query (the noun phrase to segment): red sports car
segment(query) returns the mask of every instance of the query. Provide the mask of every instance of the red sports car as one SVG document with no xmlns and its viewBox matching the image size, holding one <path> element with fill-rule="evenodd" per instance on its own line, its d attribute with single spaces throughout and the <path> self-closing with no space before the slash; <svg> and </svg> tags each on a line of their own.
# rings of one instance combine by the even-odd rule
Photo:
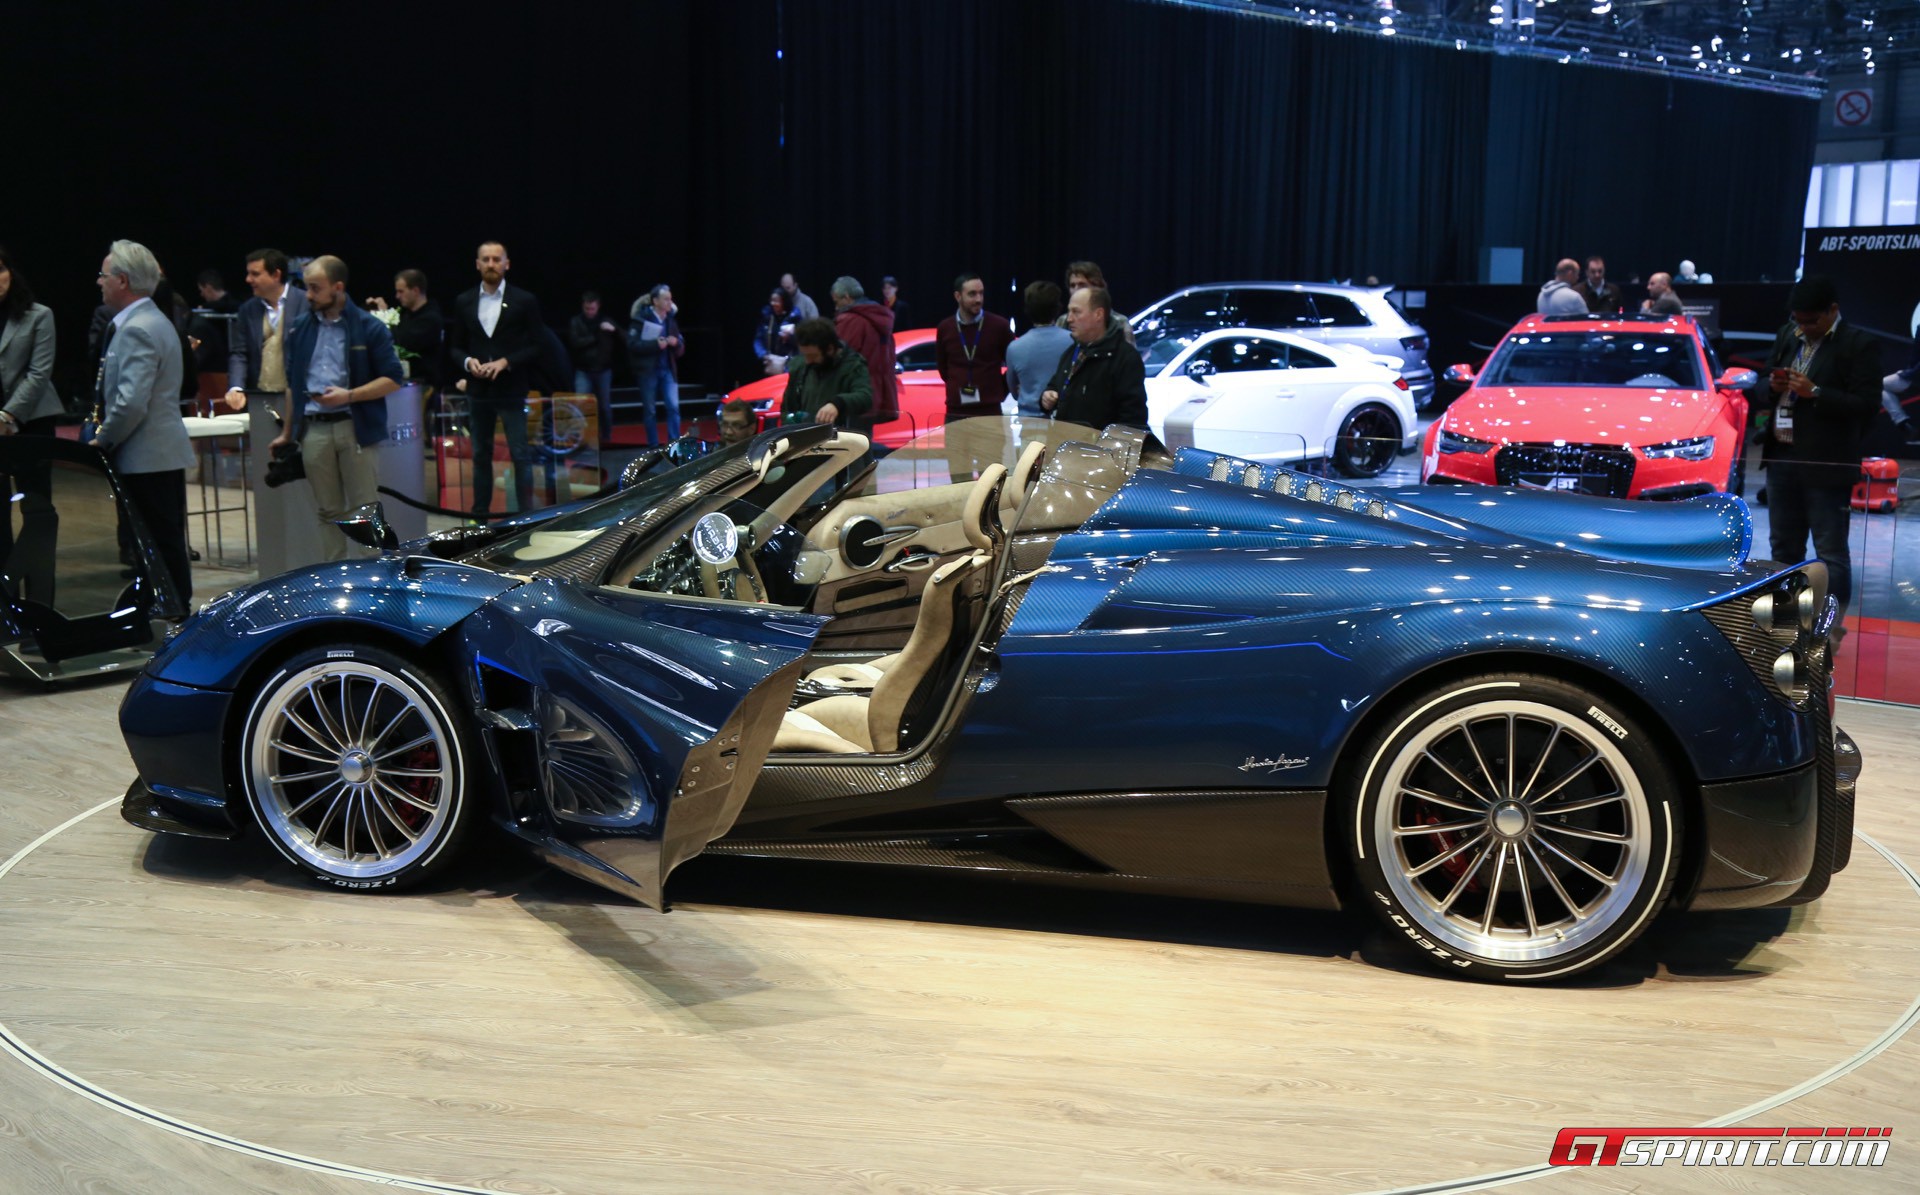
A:
<svg viewBox="0 0 1920 1195">
<path fill-rule="evenodd" d="M 1694 321 L 1685 317 L 1653 317 L 1597 313 L 1563 316 L 1527 316 L 1505 335 L 1478 374 L 1468 365 L 1451 366 L 1445 377 L 1470 386 L 1428 430 L 1423 440 L 1422 481 L 1491 484 L 1569 491 L 1601 496 L 1673 500 L 1740 488 L 1748 404 L 1744 392 L 1756 379 L 1751 370 L 1729 369 L 1716 378 L 1717 357 Z"/>
<path fill-rule="evenodd" d="M 900 331 L 894 334 L 900 411 L 898 419 L 876 425 L 872 439 L 889 447 L 898 448 L 933 428 L 945 425 L 945 387 L 936 367 L 935 328 Z M 746 400 L 760 413 L 761 428 L 773 425 L 781 418 L 780 404 L 788 379 L 783 375 L 765 378 L 733 390 L 726 398 Z"/>
</svg>

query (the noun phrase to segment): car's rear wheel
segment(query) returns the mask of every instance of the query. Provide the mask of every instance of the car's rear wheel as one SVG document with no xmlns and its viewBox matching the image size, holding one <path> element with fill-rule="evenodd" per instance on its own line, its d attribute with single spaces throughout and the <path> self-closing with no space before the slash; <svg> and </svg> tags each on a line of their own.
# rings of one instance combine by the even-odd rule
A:
<svg viewBox="0 0 1920 1195">
<path fill-rule="evenodd" d="M 344 889 L 395 889 L 419 882 L 450 864 L 475 821 L 475 800 L 468 788 L 464 731 L 442 686 L 417 666 L 391 652 L 361 644 L 338 644 L 307 650 L 287 660 L 262 687 L 249 712 L 241 744 L 244 781 L 259 824 L 279 852 L 320 883 Z"/>
<path fill-rule="evenodd" d="M 1337 435 L 1332 462 L 1342 475 L 1350 477 L 1373 477 L 1384 471 L 1392 463 L 1403 435 L 1399 418 L 1387 407 L 1372 402 L 1356 408 L 1345 417 Z"/>
<path fill-rule="evenodd" d="M 1361 750 L 1366 772 L 1349 805 L 1348 836 L 1361 897 L 1395 933 L 1444 970 L 1487 979 L 1544 979 L 1571 975 L 1596 965 L 1630 944 L 1665 903 L 1677 877 L 1683 814 L 1671 776 L 1641 726 L 1624 710 L 1553 678 L 1519 674 L 1483 678 L 1428 693 L 1404 707 Z"/>
</svg>

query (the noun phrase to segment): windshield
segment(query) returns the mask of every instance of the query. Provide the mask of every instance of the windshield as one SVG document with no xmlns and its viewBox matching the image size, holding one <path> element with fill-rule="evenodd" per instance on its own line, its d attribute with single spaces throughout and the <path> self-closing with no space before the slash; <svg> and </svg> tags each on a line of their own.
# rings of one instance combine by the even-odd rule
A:
<svg viewBox="0 0 1920 1195">
<path fill-rule="evenodd" d="M 1147 376 L 1154 376 L 1172 362 L 1196 337 L 1189 335 L 1175 335 L 1169 334 L 1141 347 Z"/>
<path fill-rule="evenodd" d="M 1477 381 L 1478 385 L 1633 387 L 1703 389 L 1695 343 L 1687 336 L 1626 331 L 1561 332 L 1555 331 L 1511 336 L 1501 346 Z"/>
<path fill-rule="evenodd" d="M 669 516 L 694 495 L 700 481 L 717 469 L 743 458 L 747 444 L 736 444 L 698 457 L 685 464 L 656 471 L 632 487 L 498 540 L 466 559 L 469 563 L 503 572 L 527 572 L 598 539 L 610 529 L 621 525 L 648 527 Z"/>
</svg>

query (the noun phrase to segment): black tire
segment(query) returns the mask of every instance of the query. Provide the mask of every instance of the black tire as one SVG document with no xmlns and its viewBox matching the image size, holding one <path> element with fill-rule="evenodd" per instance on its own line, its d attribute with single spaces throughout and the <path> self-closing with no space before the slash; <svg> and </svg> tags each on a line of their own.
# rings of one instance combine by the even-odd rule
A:
<svg viewBox="0 0 1920 1195">
<path fill-rule="evenodd" d="M 479 802 L 468 781 L 473 751 L 469 732 L 445 686 L 414 663 L 390 651 L 362 644 L 336 642 L 292 655 L 258 688 L 240 737 L 240 773 L 258 825 L 278 852 L 320 885 L 349 890 L 396 890 L 420 883 L 452 865 L 473 829 Z"/>
<path fill-rule="evenodd" d="M 1358 781 L 1346 795 L 1344 828 L 1360 898 L 1429 963 L 1453 974 L 1488 980 L 1544 980 L 1572 976 L 1626 948 L 1667 902 L 1680 868 L 1684 807 L 1673 778 L 1641 725 L 1622 709 L 1551 677 L 1505 674 L 1465 680 L 1426 692 L 1398 709 L 1351 755 Z"/>
<path fill-rule="evenodd" d="M 1726 492 L 1738 496 L 1743 494 L 1745 473 L 1745 449 L 1743 445 L 1737 451 L 1731 470 Z"/>
<path fill-rule="evenodd" d="M 1341 423 L 1332 455 L 1334 467 L 1343 476 L 1360 478 L 1377 476 L 1389 467 L 1397 454 L 1403 431 L 1399 418 L 1389 407 L 1376 403 L 1365 403 L 1348 413 Z"/>
</svg>

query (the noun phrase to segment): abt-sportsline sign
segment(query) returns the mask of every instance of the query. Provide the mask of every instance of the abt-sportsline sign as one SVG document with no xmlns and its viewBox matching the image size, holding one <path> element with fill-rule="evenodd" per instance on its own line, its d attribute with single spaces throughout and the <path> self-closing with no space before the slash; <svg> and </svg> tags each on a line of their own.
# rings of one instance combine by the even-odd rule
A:
<svg viewBox="0 0 1920 1195">
<path fill-rule="evenodd" d="M 1554 1166 L 1660 1166 L 1670 1162 L 1683 1166 L 1882 1167 L 1889 1150 L 1891 1127 L 1736 1127 L 1707 1129 L 1669 1128 L 1570 1127 L 1559 1130 L 1548 1160 Z"/>
<path fill-rule="evenodd" d="M 1843 318 L 1892 340 L 1896 345 L 1920 333 L 1920 226 L 1905 225 L 1880 228 L 1819 228 L 1806 230 L 1804 246 L 1804 275 L 1827 275 L 1837 284 Z M 1889 346 L 1885 360 L 1890 369 L 1906 363 L 1899 350 Z"/>
</svg>

